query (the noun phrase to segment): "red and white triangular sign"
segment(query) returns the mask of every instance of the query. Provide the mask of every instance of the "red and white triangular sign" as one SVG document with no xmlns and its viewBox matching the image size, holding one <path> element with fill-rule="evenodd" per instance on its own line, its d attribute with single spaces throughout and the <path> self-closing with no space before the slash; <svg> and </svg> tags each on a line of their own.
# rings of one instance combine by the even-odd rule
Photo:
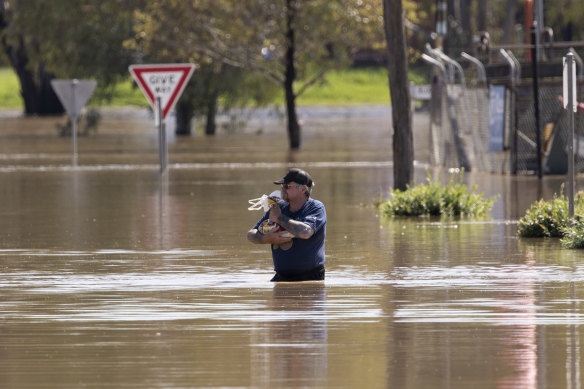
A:
<svg viewBox="0 0 584 389">
<path fill-rule="evenodd" d="M 129 66 L 129 70 L 153 109 L 156 111 L 156 100 L 160 96 L 162 111 L 162 119 L 164 120 L 169 112 L 173 109 L 175 105 L 187 84 L 195 68 L 194 64 L 186 63 L 188 64 L 159 64 L 133 65 Z"/>
</svg>

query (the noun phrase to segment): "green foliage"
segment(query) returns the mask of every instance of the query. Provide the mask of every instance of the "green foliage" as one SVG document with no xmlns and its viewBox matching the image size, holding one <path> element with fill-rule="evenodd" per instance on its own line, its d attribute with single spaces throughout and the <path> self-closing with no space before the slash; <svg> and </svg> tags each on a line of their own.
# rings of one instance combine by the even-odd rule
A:
<svg viewBox="0 0 584 389">
<path fill-rule="evenodd" d="M 482 194 L 475 193 L 476 185 L 469 191 L 466 185 L 462 184 L 463 172 L 462 170 L 456 180 L 456 174 L 451 175 L 449 183 L 443 187 L 439 180 L 433 181 L 429 172 L 427 185 L 408 186 L 406 190 L 391 189 L 391 198 L 379 205 L 382 214 L 389 216 L 419 216 L 423 215 L 438 216 L 444 215 L 449 216 L 484 216 L 492 207 L 495 199 L 484 199 Z"/>
<path fill-rule="evenodd" d="M 20 94 L 20 88 L 18 80 L 14 71 L 10 68 L 0 68 L 0 108 L 9 108 L 11 109 L 22 108 L 23 104 L 22 96 Z"/>
<path fill-rule="evenodd" d="M 522 237 L 562 237 L 564 228 L 568 226 L 569 219 L 568 216 L 568 200 L 563 196 L 554 195 L 554 198 L 550 201 L 541 200 L 531 205 L 525 216 L 520 219 L 518 225 L 518 234 Z"/>
<path fill-rule="evenodd" d="M 563 247 L 573 249 L 584 249 L 584 221 L 581 216 L 575 215 L 572 225 L 567 227 L 563 231 L 563 236 L 561 239 L 561 243 Z"/>
<path fill-rule="evenodd" d="M 134 10 L 142 6 L 143 0 L 22 0 L 7 2 L 6 15 L 8 26 L 5 30 L 5 44 L 22 49 L 27 58 L 29 71 L 41 66 L 58 78 L 90 78 L 99 80 L 98 89 L 117 82 L 119 76 L 128 76 L 127 68 L 133 59 L 133 53 L 123 47 L 122 42 L 131 36 Z"/>
<path fill-rule="evenodd" d="M 584 193 L 580 192 L 576 194 L 574 201 L 574 211 L 575 215 L 573 219 L 569 219 L 569 204 L 568 200 L 565 196 L 555 194 L 551 201 L 540 200 L 532 205 L 524 217 L 519 220 L 518 229 L 518 235 L 521 237 L 544 237 L 561 238 L 561 243 L 563 247 L 578 249 L 584 248 L 584 204 Z"/>
<path fill-rule="evenodd" d="M 332 71 L 326 74 L 322 80 L 304 93 L 298 100 L 300 105 L 322 104 L 323 105 L 340 105 L 366 103 L 381 104 L 389 104 L 389 86 L 388 82 L 387 69 L 378 66 L 377 68 L 351 69 Z"/>
<path fill-rule="evenodd" d="M 546 26 L 553 28 L 554 34 L 556 36 L 555 40 L 560 41 L 566 39 L 570 39 L 575 41 L 584 39 L 584 29 L 581 22 L 584 17 L 584 2 L 569 0 L 556 0 L 553 6 L 545 7 L 545 16 Z"/>
<path fill-rule="evenodd" d="M 389 96 L 387 70 L 381 66 L 377 68 L 362 68 L 358 69 L 350 68 L 332 71 L 327 74 L 322 82 L 316 84 L 305 92 L 299 100 L 299 105 L 334 105 L 338 106 L 360 104 L 389 104 Z M 266 82 L 262 77 L 255 74 L 246 74 L 242 81 L 241 87 L 234 91 L 233 94 L 225 93 L 220 99 L 220 106 L 231 106 L 282 105 L 284 100 L 282 94 L 274 93 L 273 84 Z M 90 106 L 106 105 L 117 106 L 148 106 L 148 103 L 134 81 L 128 74 L 127 78 L 108 88 L 108 100 L 91 97 Z M 9 68 L 0 68 L 0 109 L 5 108 L 17 109 L 23 106 L 18 80 L 13 70 Z M 417 83 L 424 83 L 419 74 L 410 69 L 410 79 Z M 195 71 L 192 81 L 194 87 L 198 87 Z M 188 88 L 184 94 L 185 98 L 189 96 Z"/>
</svg>

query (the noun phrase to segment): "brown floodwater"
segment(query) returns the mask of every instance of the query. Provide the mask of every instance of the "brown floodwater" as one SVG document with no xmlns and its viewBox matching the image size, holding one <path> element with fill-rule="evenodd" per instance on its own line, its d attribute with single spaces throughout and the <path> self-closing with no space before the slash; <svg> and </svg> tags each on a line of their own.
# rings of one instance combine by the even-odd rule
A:
<svg viewBox="0 0 584 389">
<path fill-rule="evenodd" d="M 165 177 L 159 175 L 156 132 L 148 114 L 106 113 L 97 134 L 79 138 L 77 166 L 72 166 L 70 139 L 58 137 L 54 124 L 65 120 L 5 117 L 0 120 L 0 386 L 8 388 L 72 388 L 310 387 L 383 388 L 582 388 L 582 367 L 584 253 L 560 248 L 558 240 L 520 239 L 516 237 L 517 221 L 533 201 L 559 193 L 564 177 L 507 176 L 465 172 L 464 182 L 489 197 L 498 196 L 489 219 L 386 219 L 370 204 L 388 194 L 392 181 L 390 115 L 384 108 L 324 109 L 301 111 L 304 129 L 302 151 L 289 153 L 281 118 L 267 115 L 252 119 L 246 128 L 221 128 L 216 136 L 169 137 L 169 168 Z M 271 182 L 292 165 L 307 169 L 317 182 L 313 195 L 327 205 L 327 281 L 283 284 L 269 283 L 273 273 L 268 247 L 246 243 L 245 234 L 262 212 L 247 210 L 249 200 L 276 189 Z M 416 115 L 416 182 L 426 179 L 425 116 Z M 447 182 L 448 171 L 429 170 Z"/>
</svg>

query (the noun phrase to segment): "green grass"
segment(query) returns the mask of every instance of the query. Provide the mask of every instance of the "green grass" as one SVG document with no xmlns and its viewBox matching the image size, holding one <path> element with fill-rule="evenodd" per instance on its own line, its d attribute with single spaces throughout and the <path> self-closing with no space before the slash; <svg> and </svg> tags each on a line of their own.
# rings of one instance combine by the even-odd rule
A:
<svg viewBox="0 0 584 389">
<path fill-rule="evenodd" d="M 20 92 L 20 86 L 18 80 L 14 71 L 10 68 L 0 68 L 0 108 L 15 109 L 23 107 L 23 101 Z"/>
<path fill-rule="evenodd" d="M 387 70 L 383 68 L 365 68 L 363 69 L 352 69 L 341 71 L 332 71 L 327 74 L 322 82 L 314 85 L 298 98 L 299 105 L 339 105 L 362 104 L 390 104 Z"/>
<path fill-rule="evenodd" d="M 297 100 L 298 105 L 342 105 L 365 104 L 390 104 L 387 72 L 386 68 L 361 68 L 359 69 L 351 69 L 329 72 L 322 81 L 308 88 Z M 23 103 L 20 94 L 20 87 L 16 75 L 11 68 L 0 68 L 0 109 L 15 109 L 22 108 Z M 112 106 L 127 106 L 131 105 L 148 106 L 146 100 L 139 89 L 128 74 L 128 79 L 124 82 L 117 85 L 114 89 L 111 100 L 106 104 Z M 412 71 L 409 77 L 417 83 L 421 83 L 421 77 Z M 283 98 L 281 94 L 276 103 L 283 104 Z"/>
<path fill-rule="evenodd" d="M 116 85 L 113 91 L 111 100 L 106 104 L 113 106 L 148 106 L 149 104 L 145 97 L 132 78 L 128 78 L 127 80 L 123 82 Z"/>
<path fill-rule="evenodd" d="M 17 76 L 11 68 L 4 67 L 0 69 L 0 109 L 19 109 L 23 108 L 23 101 L 20 92 L 20 85 Z M 113 90 L 112 97 L 106 104 L 112 106 L 148 106 L 148 103 L 140 90 L 129 75 L 127 80 L 116 85 Z"/>
</svg>

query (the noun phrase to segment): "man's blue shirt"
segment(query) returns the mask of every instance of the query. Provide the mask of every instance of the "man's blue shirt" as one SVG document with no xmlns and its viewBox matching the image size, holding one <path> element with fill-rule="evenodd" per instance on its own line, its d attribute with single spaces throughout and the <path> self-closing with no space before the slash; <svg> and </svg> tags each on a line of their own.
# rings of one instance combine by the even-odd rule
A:
<svg viewBox="0 0 584 389">
<path fill-rule="evenodd" d="M 276 248 L 272 245 L 272 254 L 275 271 L 287 274 L 296 274 L 306 272 L 325 264 L 325 248 L 326 226 L 327 220 L 325 208 L 322 202 L 309 198 L 303 206 L 296 212 L 291 212 L 288 203 L 282 200 L 279 201 L 279 205 L 283 214 L 294 220 L 307 224 L 313 229 L 314 233 L 309 239 L 292 238 L 292 246 L 285 250 L 280 247 Z M 269 218 L 269 211 L 258 222 L 254 227 L 257 229 L 261 222 Z"/>
</svg>

